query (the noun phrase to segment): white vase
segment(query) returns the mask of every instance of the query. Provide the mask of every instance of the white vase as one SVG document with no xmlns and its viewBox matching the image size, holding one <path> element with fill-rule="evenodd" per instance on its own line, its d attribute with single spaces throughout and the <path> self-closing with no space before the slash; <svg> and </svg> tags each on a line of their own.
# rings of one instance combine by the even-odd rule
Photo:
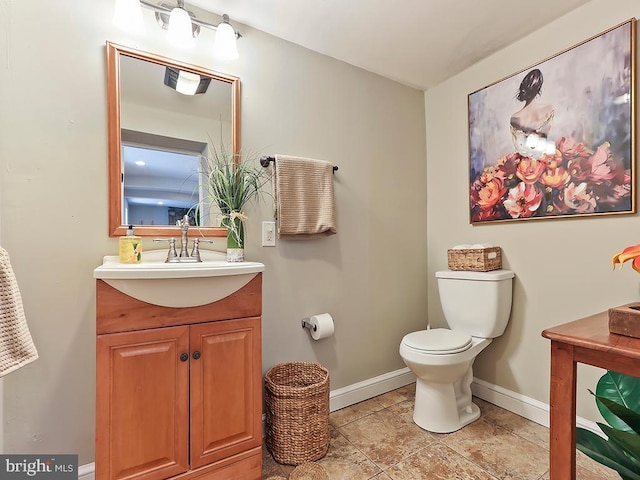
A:
<svg viewBox="0 0 640 480">
<path fill-rule="evenodd" d="M 244 260 L 244 248 L 227 248 L 227 251 L 226 256 L 227 262 L 243 262 Z"/>
</svg>

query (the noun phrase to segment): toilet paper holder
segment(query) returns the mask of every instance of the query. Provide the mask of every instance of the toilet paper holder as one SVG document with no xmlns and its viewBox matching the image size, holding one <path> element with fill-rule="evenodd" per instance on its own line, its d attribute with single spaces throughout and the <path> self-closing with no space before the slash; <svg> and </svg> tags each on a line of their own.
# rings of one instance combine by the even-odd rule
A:
<svg viewBox="0 0 640 480">
<path fill-rule="evenodd" d="M 317 330 L 317 326 L 312 324 L 307 320 L 309 319 L 302 319 L 301 322 L 302 328 L 306 328 L 310 330 L 315 332 Z"/>
<path fill-rule="evenodd" d="M 328 313 L 320 313 L 301 320 L 301 327 L 308 330 L 312 339 L 315 340 L 319 340 L 330 337 L 334 334 L 334 322 L 332 316 Z"/>
</svg>

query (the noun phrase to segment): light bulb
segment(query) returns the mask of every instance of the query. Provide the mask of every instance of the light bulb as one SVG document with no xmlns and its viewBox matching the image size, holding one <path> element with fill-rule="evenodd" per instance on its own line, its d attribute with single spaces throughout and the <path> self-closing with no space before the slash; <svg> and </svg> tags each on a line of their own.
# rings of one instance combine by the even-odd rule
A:
<svg viewBox="0 0 640 480">
<path fill-rule="evenodd" d="M 214 54 L 217 58 L 230 60 L 239 58 L 239 56 L 237 48 L 236 35 L 235 31 L 231 25 L 226 22 L 222 22 L 217 27 L 213 50 Z"/>
<path fill-rule="evenodd" d="M 184 8 L 176 7 L 171 11 L 169 20 L 168 33 L 168 39 L 172 45 L 182 48 L 194 47 L 195 43 L 193 36 L 191 19 L 188 13 Z"/>
</svg>

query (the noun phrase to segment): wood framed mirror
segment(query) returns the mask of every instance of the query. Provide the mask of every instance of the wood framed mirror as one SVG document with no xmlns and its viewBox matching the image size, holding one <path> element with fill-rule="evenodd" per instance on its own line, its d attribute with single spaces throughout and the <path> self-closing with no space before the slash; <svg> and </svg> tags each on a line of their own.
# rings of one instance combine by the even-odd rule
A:
<svg viewBox="0 0 640 480">
<path fill-rule="evenodd" d="M 196 226 L 189 230 L 190 236 L 226 237 L 226 228 L 216 226 L 216 215 L 208 213 L 206 191 L 202 183 L 201 164 L 209 149 L 223 147 L 228 151 L 239 153 L 239 96 L 240 78 L 135 49 L 107 42 L 108 148 L 109 182 L 109 236 L 125 236 L 127 225 L 134 225 L 136 236 L 178 237 L 181 232 L 174 222 L 188 212 Z M 197 93 L 186 93 L 178 83 L 183 76 Z"/>
</svg>

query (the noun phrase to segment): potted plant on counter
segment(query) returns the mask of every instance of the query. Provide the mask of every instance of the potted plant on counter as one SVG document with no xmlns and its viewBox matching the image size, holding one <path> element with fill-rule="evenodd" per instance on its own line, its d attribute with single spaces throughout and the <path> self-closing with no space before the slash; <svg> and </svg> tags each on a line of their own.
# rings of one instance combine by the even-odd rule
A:
<svg viewBox="0 0 640 480">
<path fill-rule="evenodd" d="M 205 198 L 208 198 L 208 202 L 218 207 L 222 216 L 221 226 L 227 227 L 227 262 L 239 262 L 244 261 L 245 231 L 244 223 L 247 219 L 244 209 L 247 203 L 261 195 L 262 188 L 269 179 L 265 169 L 251 159 L 239 154 L 233 154 L 222 146 L 218 149 L 212 147 L 203 167 Z"/>
</svg>

